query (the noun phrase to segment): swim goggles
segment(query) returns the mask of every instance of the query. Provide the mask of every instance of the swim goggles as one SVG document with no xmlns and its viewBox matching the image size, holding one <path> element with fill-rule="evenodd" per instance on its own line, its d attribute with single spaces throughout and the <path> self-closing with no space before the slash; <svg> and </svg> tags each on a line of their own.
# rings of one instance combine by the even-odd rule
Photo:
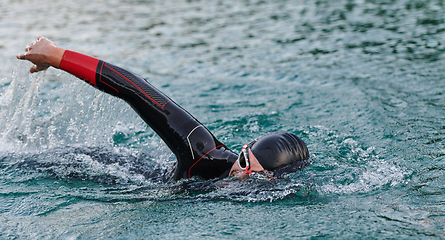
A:
<svg viewBox="0 0 445 240">
<path fill-rule="evenodd" d="M 238 164 L 239 168 L 249 174 L 254 173 L 248 169 L 250 169 L 250 161 L 249 157 L 248 148 L 250 148 L 252 147 L 255 142 L 256 144 L 257 139 L 254 140 L 248 144 L 244 144 L 244 145 L 239 155 L 238 160 Z"/>
<path fill-rule="evenodd" d="M 251 172 L 249 171 L 250 167 L 250 163 L 249 156 L 247 149 L 250 146 L 247 144 L 245 144 L 242 149 L 239 155 L 238 160 L 238 165 L 241 170 L 248 172 Z"/>
</svg>

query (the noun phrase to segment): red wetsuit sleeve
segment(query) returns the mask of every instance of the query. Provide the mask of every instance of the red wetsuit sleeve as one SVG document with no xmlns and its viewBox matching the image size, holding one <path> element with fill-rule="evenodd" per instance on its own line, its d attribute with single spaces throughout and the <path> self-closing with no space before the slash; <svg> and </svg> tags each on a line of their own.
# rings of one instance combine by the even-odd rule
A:
<svg viewBox="0 0 445 240">
<path fill-rule="evenodd" d="M 79 53 L 68 50 L 66 50 L 62 58 L 60 65 L 60 69 L 72 74 L 79 78 L 83 79 L 88 82 L 96 86 L 96 69 L 100 59 Z"/>
</svg>

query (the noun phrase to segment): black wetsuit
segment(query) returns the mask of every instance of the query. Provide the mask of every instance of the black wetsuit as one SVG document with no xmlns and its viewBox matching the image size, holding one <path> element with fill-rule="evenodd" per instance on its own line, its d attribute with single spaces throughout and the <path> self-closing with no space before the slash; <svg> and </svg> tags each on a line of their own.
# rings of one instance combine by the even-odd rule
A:
<svg viewBox="0 0 445 240">
<path fill-rule="evenodd" d="M 176 156 L 177 164 L 171 178 L 177 180 L 184 178 L 198 177 L 204 179 L 222 178 L 227 176 L 233 164 L 237 159 L 237 155 L 216 139 L 208 129 L 187 112 L 158 90 L 151 85 L 144 79 L 126 70 L 103 61 L 89 56 L 66 50 L 61 62 L 60 68 L 90 83 L 102 91 L 125 100 L 139 115 L 163 140 Z"/>
</svg>

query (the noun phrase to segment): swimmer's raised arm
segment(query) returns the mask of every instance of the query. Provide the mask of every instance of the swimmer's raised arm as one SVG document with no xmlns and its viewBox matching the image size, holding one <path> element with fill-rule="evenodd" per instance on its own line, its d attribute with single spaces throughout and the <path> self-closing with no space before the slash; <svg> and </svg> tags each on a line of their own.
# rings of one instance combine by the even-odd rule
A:
<svg viewBox="0 0 445 240">
<path fill-rule="evenodd" d="M 15 57 L 22 60 L 27 60 L 35 64 L 30 70 L 31 74 L 32 73 L 45 70 L 51 66 L 56 68 L 60 68 L 60 63 L 62 59 L 65 49 L 56 46 L 53 42 L 46 38 L 41 36 L 37 36 L 37 40 L 32 43 L 25 48 L 26 53 L 19 54 Z"/>
<path fill-rule="evenodd" d="M 214 137 L 211 132 L 190 114 L 153 86 L 143 78 L 125 69 L 91 56 L 58 47 L 51 41 L 38 35 L 37 41 L 26 47 L 26 53 L 17 55 L 17 59 L 28 60 L 35 64 L 30 70 L 31 73 L 44 70 L 51 66 L 67 72 L 85 81 L 104 92 L 122 99 L 128 103 L 151 128 L 160 136 L 175 155 L 178 161 L 176 170 L 171 177 L 177 180 L 181 178 L 189 178 L 195 176 L 207 179 L 227 176 L 237 157 L 236 155 Z"/>
</svg>

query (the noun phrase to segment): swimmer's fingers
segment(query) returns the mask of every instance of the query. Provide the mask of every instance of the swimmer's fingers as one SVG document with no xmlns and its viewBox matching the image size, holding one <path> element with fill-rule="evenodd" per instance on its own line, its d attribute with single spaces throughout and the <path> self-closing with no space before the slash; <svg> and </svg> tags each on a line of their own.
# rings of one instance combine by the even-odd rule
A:
<svg viewBox="0 0 445 240">
<path fill-rule="evenodd" d="M 37 40 L 32 42 L 31 44 L 26 46 L 25 49 L 26 53 L 16 55 L 17 58 L 23 60 L 27 60 L 26 56 L 30 53 L 33 47 L 33 45 L 34 45 L 42 39 L 43 37 L 39 35 L 37 35 Z"/>
<path fill-rule="evenodd" d="M 49 68 L 51 66 L 46 64 L 45 65 L 41 65 L 39 66 L 35 65 L 30 69 L 30 73 L 33 73 L 45 70 Z"/>
<path fill-rule="evenodd" d="M 18 59 L 23 60 L 27 60 L 27 54 L 25 53 L 21 54 L 17 54 L 16 57 Z"/>
<path fill-rule="evenodd" d="M 32 47 L 35 43 L 36 45 L 36 41 L 32 42 L 29 46 L 28 44 L 25 48 L 25 53 L 21 53 L 16 55 L 16 58 L 22 60 L 27 60 L 32 61 L 32 57 L 29 56 L 34 52 L 32 51 L 33 47 Z"/>
<path fill-rule="evenodd" d="M 16 58 L 22 60 L 27 60 L 33 63 L 34 65 L 30 70 L 31 74 L 32 73 L 45 70 L 50 66 L 59 67 L 61 57 L 59 53 L 56 57 L 54 54 L 56 52 L 60 53 L 60 51 L 53 51 L 57 48 L 53 42 L 46 38 L 38 35 L 37 40 L 32 42 L 30 45 L 26 46 L 25 51 L 27 52 L 16 55 Z"/>
<path fill-rule="evenodd" d="M 35 64 L 34 66 L 30 68 L 30 72 L 33 73 L 40 71 L 46 70 L 50 65 L 43 62 L 38 55 L 32 54 L 31 54 L 28 52 L 26 53 L 16 55 L 16 58 L 22 60 L 27 60 Z"/>
</svg>

